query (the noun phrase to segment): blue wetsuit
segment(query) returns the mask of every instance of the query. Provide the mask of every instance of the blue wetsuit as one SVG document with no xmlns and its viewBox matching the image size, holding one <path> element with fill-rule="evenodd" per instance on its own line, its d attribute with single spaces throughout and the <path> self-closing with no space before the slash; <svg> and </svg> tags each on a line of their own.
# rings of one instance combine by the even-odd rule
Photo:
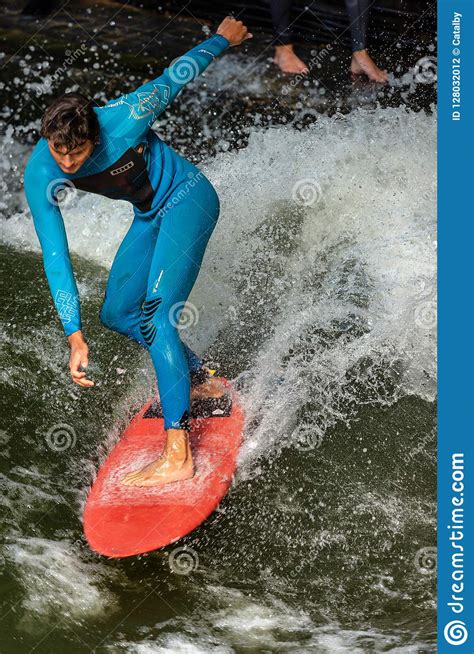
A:
<svg viewBox="0 0 474 654">
<path fill-rule="evenodd" d="M 196 280 L 208 241 L 218 219 L 219 203 L 216 191 L 201 171 L 181 157 L 155 135 L 151 127 L 157 116 L 167 108 L 184 86 L 201 72 L 228 47 L 229 41 L 220 35 L 214 35 L 178 59 L 159 77 L 142 85 L 135 91 L 95 108 L 100 128 L 99 140 L 90 156 L 76 173 L 64 173 L 51 155 L 46 139 L 41 138 L 35 147 L 25 170 L 25 191 L 43 253 L 44 267 L 54 302 L 67 336 L 81 329 L 79 298 L 70 259 L 64 223 L 57 201 L 59 189 L 70 186 L 116 199 L 125 199 L 133 204 L 134 219 L 116 254 L 107 283 L 101 319 L 106 326 L 137 341 L 149 350 L 156 372 L 166 429 L 173 428 L 189 429 L 190 401 L 190 373 L 199 369 L 203 363 L 180 339 L 177 324 L 185 302 Z"/>
</svg>

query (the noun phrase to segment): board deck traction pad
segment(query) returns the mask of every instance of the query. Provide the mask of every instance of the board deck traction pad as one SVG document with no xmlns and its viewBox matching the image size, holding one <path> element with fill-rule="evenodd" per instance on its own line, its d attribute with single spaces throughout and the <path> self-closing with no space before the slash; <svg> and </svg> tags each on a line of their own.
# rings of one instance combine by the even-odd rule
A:
<svg viewBox="0 0 474 654">
<path fill-rule="evenodd" d="M 121 484 L 121 480 L 130 470 L 141 466 L 160 455 L 166 439 L 160 403 L 157 398 L 150 399 L 133 418 L 102 466 L 87 498 L 83 518 L 85 535 L 92 549 L 103 555 L 118 558 L 142 554 L 165 547 L 181 539 L 200 525 L 215 511 L 231 486 L 236 467 L 237 456 L 243 437 L 244 417 L 232 384 L 226 378 L 216 377 L 225 387 L 224 394 L 217 398 L 202 398 L 194 400 L 191 405 L 192 430 L 190 436 L 195 464 L 194 478 L 157 487 L 129 487 Z"/>
<path fill-rule="evenodd" d="M 197 418 L 222 417 L 229 417 L 232 411 L 232 397 L 227 393 L 215 398 L 198 398 L 192 401 L 191 406 L 191 418 Z M 163 414 L 160 402 L 158 400 L 154 400 L 143 416 L 144 419 L 153 418 L 163 418 Z"/>
</svg>

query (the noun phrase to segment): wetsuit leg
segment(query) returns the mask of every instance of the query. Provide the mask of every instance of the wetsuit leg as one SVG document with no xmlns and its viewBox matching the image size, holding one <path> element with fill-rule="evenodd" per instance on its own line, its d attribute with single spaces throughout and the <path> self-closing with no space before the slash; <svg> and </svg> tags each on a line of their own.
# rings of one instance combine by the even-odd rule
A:
<svg viewBox="0 0 474 654">
<path fill-rule="evenodd" d="M 143 219 L 137 211 L 132 223 L 116 254 L 107 282 L 105 298 L 101 311 L 101 321 L 110 329 L 126 335 L 146 347 L 140 328 L 140 323 L 143 303 L 145 299 L 149 274 L 159 230 L 159 223 L 148 218 Z M 198 378 L 204 362 L 183 342 L 183 348 L 187 359 L 191 374 Z"/>
<path fill-rule="evenodd" d="M 106 286 L 105 297 L 101 310 L 100 318 L 104 325 L 110 329 L 116 331 L 136 340 L 142 340 L 139 325 L 142 304 L 146 293 L 146 286 L 150 267 L 158 232 L 157 228 L 152 221 L 141 218 L 139 214 L 135 213 L 134 219 L 115 256 Z"/>
<path fill-rule="evenodd" d="M 292 37 L 290 25 L 291 25 L 290 19 L 292 0 L 271 0 L 271 14 L 275 38 L 274 45 L 285 45 L 292 42 Z"/>
<path fill-rule="evenodd" d="M 158 216 L 160 226 L 152 259 L 143 309 L 140 322 L 140 330 L 151 355 L 156 372 L 166 429 L 173 428 L 189 429 L 190 405 L 190 378 L 188 364 L 177 326 L 181 312 L 198 275 L 207 244 L 217 221 L 219 212 L 219 202 L 215 190 L 202 173 L 189 164 L 188 179 L 177 187 Z M 189 175 L 194 176 L 192 188 Z"/>
<path fill-rule="evenodd" d="M 369 0 L 346 0 L 346 7 L 349 17 L 351 34 L 352 48 L 353 52 L 365 49 L 366 47 L 367 33 L 367 28 L 369 13 Z"/>
</svg>

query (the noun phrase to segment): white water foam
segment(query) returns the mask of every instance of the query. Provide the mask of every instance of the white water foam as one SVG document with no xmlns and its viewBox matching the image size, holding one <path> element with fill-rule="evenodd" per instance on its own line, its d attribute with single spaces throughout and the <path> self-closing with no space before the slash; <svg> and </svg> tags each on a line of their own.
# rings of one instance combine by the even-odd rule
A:
<svg viewBox="0 0 474 654">
<path fill-rule="evenodd" d="M 202 611 L 192 619 L 177 617 L 165 623 L 157 624 L 155 628 L 144 630 L 144 638 L 136 642 L 127 641 L 117 642 L 109 647 L 109 651 L 126 651 L 135 654 L 164 654 L 168 652 L 179 654 L 201 654 L 208 652 L 227 654 L 236 650 L 294 652 L 329 654 L 362 654 L 368 651 L 382 651 L 394 654 L 414 654 L 424 647 L 424 651 L 430 651 L 430 646 L 420 642 L 413 642 L 404 646 L 399 645 L 404 639 L 401 633 L 383 633 L 376 630 L 356 630 L 344 629 L 339 624 L 316 625 L 305 611 L 296 609 L 280 600 L 269 598 L 264 602 L 255 600 L 238 590 L 229 588 L 208 586 L 206 589 L 210 597 L 223 608 Z"/>
<path fill-rule="evenodd" d="M 16 538 L 14 543 L 5 547 L 5 557 L 16 566 L 24 592 L 21 602 L 24 610 L 20 627 L 26 631 L 35 631 L 37 621 L 47 618 L 56 620 L 58 624 L 66 620 L 74 622 L 87 617 L 107 617 L 118 608 L 114 596 L 103 582 L 105 577 L 115 576 L 119 573 L 106 568 L 99 563 L 95 563 L 81 558 L 78 545 L 65 540 L 50 540 L 43 538 Z"/>
<path fill-rule="evenodd" d="M 215 274 L 224 286 L 232 277 L 248 287 L 240 296 L 254 303 L 249 308 L 234 294 L 229 301 L 235 302 L 236 328 L 245 329 L 246 316 L 264 303 L 273 316 L 246 379 L 243 393 L 248 420 L 253 424 L 252 436 L 242 451 L 241 464 L 265 452 L 273 457 L 275 448 L 307 437 L 300 415 L 308 404 L 315 404 L 306 426 L 313 436 L 322 437 L 330 426 L 346 418 L 348 403 L 365 401 L 357 395 L 354 381 L 361 383 L 381 403 L 411 392 L 432 401 L 435 391 L 435 121 L 434 117 L 398 109 L 355 112 L 346 117 L 324 118 L 309 129 L 298 133 L 282 128 L 254 132 L 247 149 L 215 158 L 208 171 L 222 197 L 224 222 L 210 248 Z M 380 372 L 390 371 L 391 391 L 381 392 L 374 380 Z M 278 227 L 290 246 L 278 241 Z M 299 189 L 310 195 L 295 200 Z M 348 384 L 348 374 L 353 372 L 354 382 Z M 254 170 L 266 171 L 255 179 Z"/>
</svg>

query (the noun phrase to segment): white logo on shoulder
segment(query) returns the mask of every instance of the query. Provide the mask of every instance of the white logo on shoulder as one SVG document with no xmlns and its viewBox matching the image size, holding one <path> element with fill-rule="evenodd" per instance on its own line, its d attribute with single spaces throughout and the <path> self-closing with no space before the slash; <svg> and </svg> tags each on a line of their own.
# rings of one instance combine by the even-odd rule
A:
<svg viewBox="0 0 474 654">
<path fill-rule="evenodd" d="M 104 109 L 117 107 L 123 105 L 127 106 L 130 110 L 129 117 L 136 120 L 140 120 L 154 113 L 156 109 L 161 107 L 165 108 L 169 102 L 170 94 L 170 90 L 168 86 L 164 84 L 153 84 L 153 90 L 147 91 L 139 91 L 130 95 L 137 97 L 138 101 L 132 102 L 128 101 L 128 94 L 124 95 L 115 102 L 104 105 Z"/>
</svg>

